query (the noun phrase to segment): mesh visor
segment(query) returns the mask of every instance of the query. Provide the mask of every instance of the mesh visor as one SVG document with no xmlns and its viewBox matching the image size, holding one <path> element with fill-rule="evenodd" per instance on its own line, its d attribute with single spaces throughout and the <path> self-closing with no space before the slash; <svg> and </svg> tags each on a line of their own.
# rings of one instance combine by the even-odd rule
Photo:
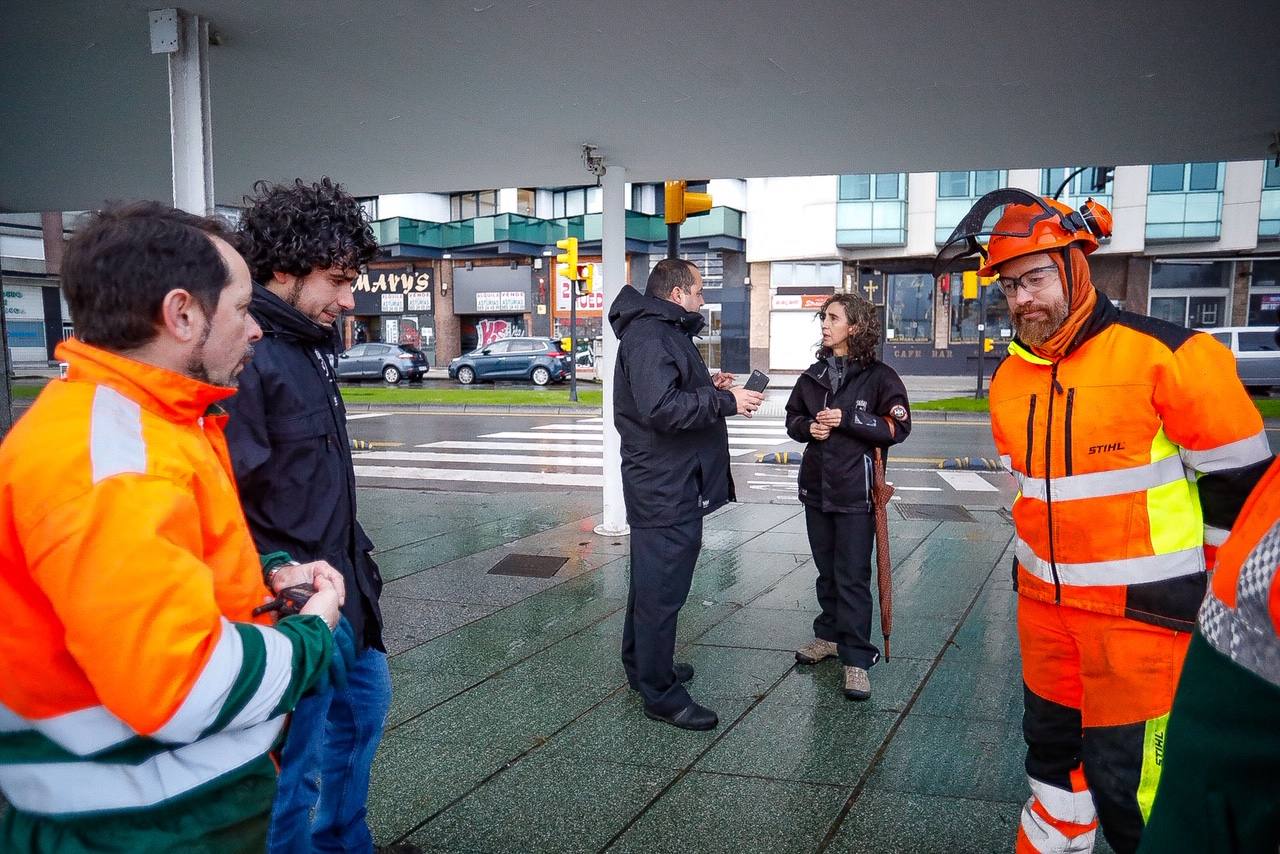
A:
<svg viewBox="0 0 1280 854">
<path fill-rule="evenodd" d="M 960 221 L 936 256 L 932 272 L 935 278 L 951 271 L 956 263 L 962 259 L 975 255 L 986 257 L 985 240 L 993 236 L 1029 237 L 1038 223 L 1048 218 L 1060 216 L 1059 212 L 1051 207 L 1040 197 L 1019 189 L 1006 188 L 993 191 L 980 198 Z M 1027 208 L 1006 220 L 1005 214 L 1010 207 Z M 1003 226 L 997 231 L 997 225 Z"/>
</svg>

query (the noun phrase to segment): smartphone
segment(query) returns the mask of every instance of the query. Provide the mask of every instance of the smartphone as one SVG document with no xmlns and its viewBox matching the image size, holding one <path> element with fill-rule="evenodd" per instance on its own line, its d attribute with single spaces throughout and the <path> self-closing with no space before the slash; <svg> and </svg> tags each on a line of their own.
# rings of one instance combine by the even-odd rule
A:
<svg viewBox="0 0 1280 854">
<path fill-rule="evenodd" d="M 748 390 L 762 393 L 766 390 L 769 379 L 768 375 L 758 370 L 754 370 L 743 386 Z"/>
</svg>

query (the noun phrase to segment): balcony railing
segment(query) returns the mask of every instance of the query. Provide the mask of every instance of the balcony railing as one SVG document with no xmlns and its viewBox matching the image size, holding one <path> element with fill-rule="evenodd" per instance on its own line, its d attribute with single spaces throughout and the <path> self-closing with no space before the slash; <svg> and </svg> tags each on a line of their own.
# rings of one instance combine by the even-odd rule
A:
<svg viewBox="0 0 1280 854">
<path fill-rule="evenodd" d="M 589 214 L 547 220 L 516 214 L 502 214 L 443 223 L 398 217 L 375 221 L 372 226 L 381 245 L 402 244 L 444 250 L 501 242 L 510 242 L 549 246 L 571 235 L 584 242 L 593 242 L 602 240 L 602 213 Z M 728 207 L 714 207 L 705 215 L 689 218 L 681 229 L 681 238 L 695 238 L 721 235 L 742 238 L 742 212 Z M 627 211 L 625 229 L 627 239 L 655 243 L 666 240 L 666 226 L 662 216 Z"/>
<path fill-rule="evenodd" d="M 906 241 L 906 218 L 907 204 L 905 200 L 890 199 L 886 200 L 846 200 L 837 202 L 837 220 L 836 243 L 841 246 L 885 246 L 904 245 Z"/>
<path fill-rule="evenodd" d="M 1147 197 L 1146 240 L 1156 242 L 1164 241 L 1213 240 L 1220 236 L 1222 199 L 1224 194 L 1220 191 L 1202 191 L 1198 192 L 1153 193 Z"/>
</svg>

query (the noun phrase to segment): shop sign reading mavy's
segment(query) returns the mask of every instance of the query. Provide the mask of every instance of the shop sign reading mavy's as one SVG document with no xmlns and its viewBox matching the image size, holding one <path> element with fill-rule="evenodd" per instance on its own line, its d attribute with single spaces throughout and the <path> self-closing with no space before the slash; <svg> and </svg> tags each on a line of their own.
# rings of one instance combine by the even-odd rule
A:
<svg viewBox="0 0 1280 854">
<path fill-rule="evenodd" d="M 375 270 L 361 274 L 352 285 L 352 290 L 356 292 L 383 293 L 401 293 L 430 292 L 431 284 L 431 276 L 429 272 L 391 272 Z"/>
</svg>

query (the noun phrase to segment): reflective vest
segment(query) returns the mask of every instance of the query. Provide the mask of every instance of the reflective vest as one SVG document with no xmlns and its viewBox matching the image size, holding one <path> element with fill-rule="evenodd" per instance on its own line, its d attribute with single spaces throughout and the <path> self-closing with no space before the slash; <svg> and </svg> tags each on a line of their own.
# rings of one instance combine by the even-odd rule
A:
<svg viewBox="0 0 1280 854">
<path fill-rule="evenodd" d="M 1103 298 L 1072 349 L 1056 363 L 1039 357 L 1015 341 L 990 385 L 990 409 L 996 448 L 1020 487 L 1012 510 L 1016 529 L 1014 580 L 1023 596 L 1190 631 L 1205 591 L 1206 549 L 1224 541 L 1227 530 L 1205 526 L 1198 480 L 1211 475 L 1234 490 L 1233 472 L 1254 468 L 1271 457 L 1260 416 L 1238 380 L 1231 352 L 1209 336 L 1146 317 L 1119 311 Z M 1251 480 L 1238 489 L 1237 503 L 1252 487 Z"/>
<path fill-rule="evenodd" d="M 1280 687 L 1280 463 L 1280 459 L 1272 465 L 1243 508 L 1237 526 L 1219 552 L 1218 565 L 1199 616 L 1199 627 L 1206 640 L 1221 653 L 1268 682 Z"/>
</svg>

